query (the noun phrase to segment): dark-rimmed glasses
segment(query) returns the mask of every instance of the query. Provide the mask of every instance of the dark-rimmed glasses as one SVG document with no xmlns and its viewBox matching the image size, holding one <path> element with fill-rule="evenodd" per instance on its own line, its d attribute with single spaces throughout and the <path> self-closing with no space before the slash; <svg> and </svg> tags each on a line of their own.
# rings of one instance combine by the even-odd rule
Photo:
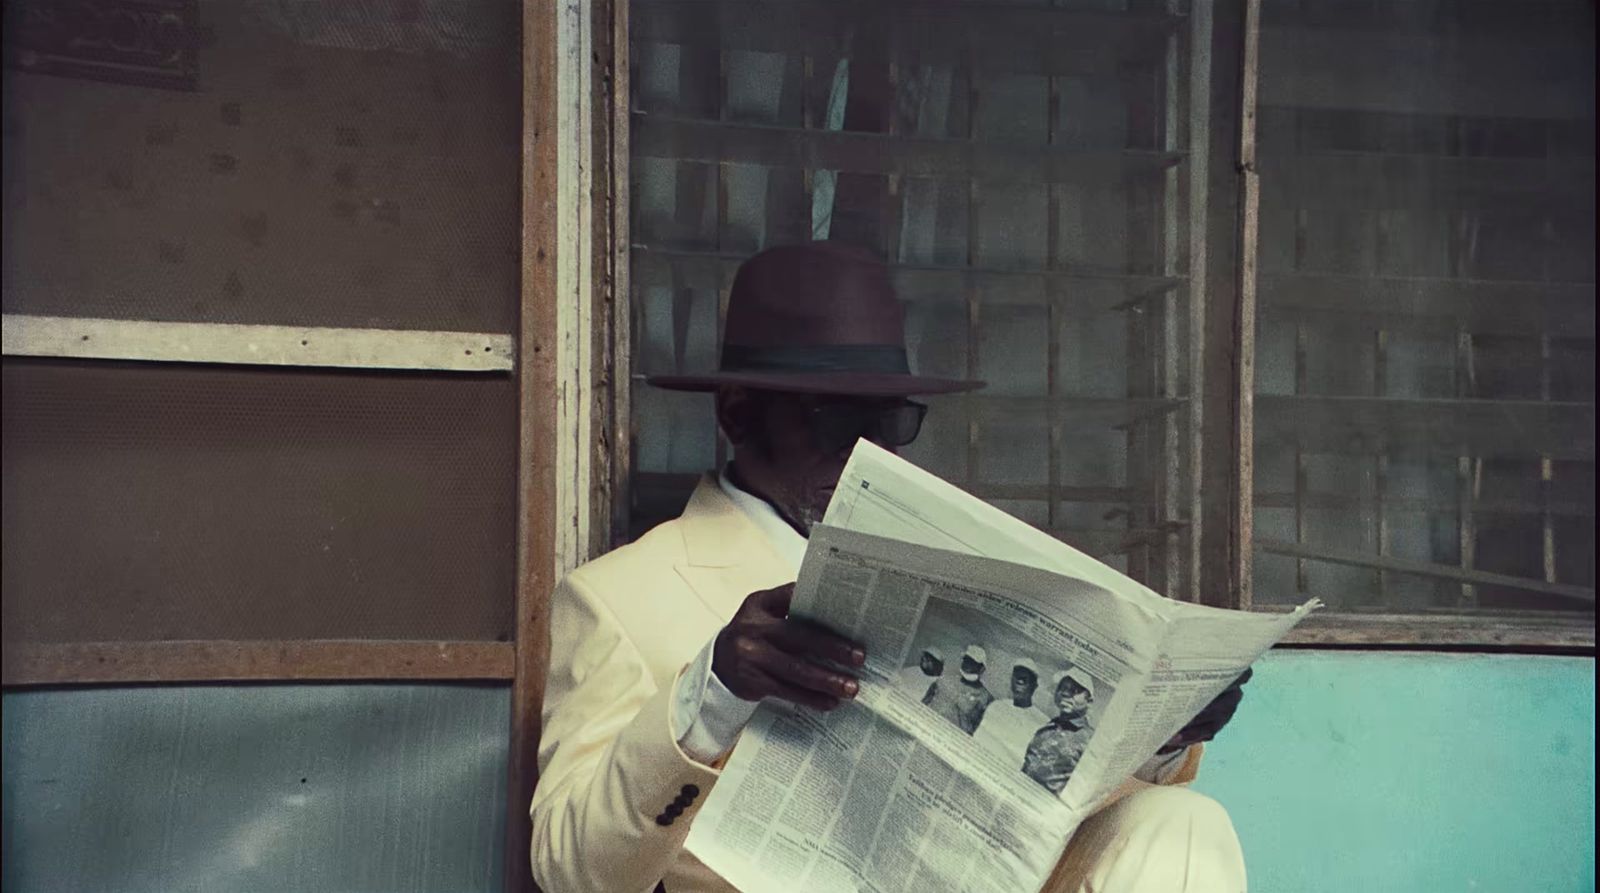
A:
<svg viewBox="0 0 1600 893">
<path fill-rule="evenodd" d="M 827 452 L 842 451 L 852 446 L 858 438 L 865 438 L 889 447 L 901 447 L 912 443 L 919 433 L 928 409 L 926 405 L 908 400 L 891 403 L 882 401 L 839 400 L 815 403 L 808 401 L 803 404 L 811 430 L 816 437 L 819 448 Z"/>
</svg>

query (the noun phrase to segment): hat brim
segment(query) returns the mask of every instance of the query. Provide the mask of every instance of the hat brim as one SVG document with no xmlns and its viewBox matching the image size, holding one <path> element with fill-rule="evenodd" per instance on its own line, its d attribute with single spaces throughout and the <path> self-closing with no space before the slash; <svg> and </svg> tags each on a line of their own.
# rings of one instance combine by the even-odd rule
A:
<svg viewBox="0 0 1600 893">
<path fill-rule="evenodd" d="M 901 397 L 955 393 L 975 390 L 985 386 L 985 382 L 891 373 L 833 372 L 779 373 L 775 372 L 716 372 L 698 375 L 667 375 L 646 377 L 647 382 L 656 387 L 674 391 L 707 392 L 727 386 L 791 393 L 878 397 Z"/>
</svg>

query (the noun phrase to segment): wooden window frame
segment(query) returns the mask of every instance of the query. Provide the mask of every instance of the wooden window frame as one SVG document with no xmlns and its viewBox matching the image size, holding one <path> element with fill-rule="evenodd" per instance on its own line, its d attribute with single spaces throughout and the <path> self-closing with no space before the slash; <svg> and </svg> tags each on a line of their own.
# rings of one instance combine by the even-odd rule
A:
<svg viewBox="0 0 1600 893">
<path fill-rule="evenodd" d="M 1191 418 L 1201 433 L 1193 445 L 1199 493 L 1226 495 L 1194 500 L 1190 559 L 1197 583 L 1180 596 L 1223 607 L 1272 611 L 1279 608 L 1252 604 L 1253 555 L 1278 548 L 1253 537 L 1256 304 L 1260 184 L 1256 164 L 1255 117 L 1259 68 L 1260 0 L 1211 5 L 1194 43 L 1194 69 L 1210 72 L 1204 81 L 1191 77 L 1191 114 L 1209 113 L 1208 140 L 1189 149 L 1203 164 L 1208 197 L 1203 209 L 1191 209 L 1190 250 L 1204 255 L 1190 323 L 1203 333 L 1191 355 L 1191 374 L 1202 383 L 1194 392 Z M 1289 647 L 1381 647 L 1390 648 L 1545 651 L 1594 653 L 1594 614 L 1521 611 L 1474 613 L 1457 610 L 1423 613 L 1379 612 L 1326 611 L 1311 615 L 1284 643 Z M 629 206 L 627 132 L 627 2 L 616 0 L 612 46 L 617 60 L 612 86 L 610 178 L 606 185 L 615 218 L 605 263 L 611 275 L 611 380 L 619 383 L 610 410 L 609 489 L 610 545 L 619 545 L 626 536 L 632 426 L 628 403 L 630 340 L 627 305 L 635 297 L 625 281 L 629 263 L 626 213 Z"/>
</svg>

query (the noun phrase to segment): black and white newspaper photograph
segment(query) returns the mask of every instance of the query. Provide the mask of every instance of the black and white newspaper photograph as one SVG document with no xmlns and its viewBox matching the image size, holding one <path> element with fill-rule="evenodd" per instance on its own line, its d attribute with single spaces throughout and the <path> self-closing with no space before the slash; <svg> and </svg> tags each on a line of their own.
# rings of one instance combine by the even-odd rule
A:
<svg viewBox="0 0 1600 893">
<path fill-rule="evenodd" d="M 1059 653 L 1052 653 L 1011 625 L 966 604 L 929 595 L 905 663 L 896 676 L 896 687 L 971 737 L 979 745 L 1055 794 L 1063 789 L 1089 741 L 1104 703 L 1110 700 L 1113 687 Z"/>
</svg>

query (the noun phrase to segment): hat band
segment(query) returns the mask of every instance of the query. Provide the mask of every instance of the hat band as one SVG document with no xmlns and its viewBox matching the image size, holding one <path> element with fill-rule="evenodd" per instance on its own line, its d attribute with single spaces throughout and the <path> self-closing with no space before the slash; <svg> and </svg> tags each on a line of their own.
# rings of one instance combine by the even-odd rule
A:
<svg viewBox="0 0 1600 893">
<path fill-rule="evenodd" d="M 889 374 L 911 374 L 906 349 L 897 345 L 835 345 L 780 347 L 756 347 L 730 344 L 723 347 L 721 367 L 723 372 L 855 372 Z"/>
</svg>

